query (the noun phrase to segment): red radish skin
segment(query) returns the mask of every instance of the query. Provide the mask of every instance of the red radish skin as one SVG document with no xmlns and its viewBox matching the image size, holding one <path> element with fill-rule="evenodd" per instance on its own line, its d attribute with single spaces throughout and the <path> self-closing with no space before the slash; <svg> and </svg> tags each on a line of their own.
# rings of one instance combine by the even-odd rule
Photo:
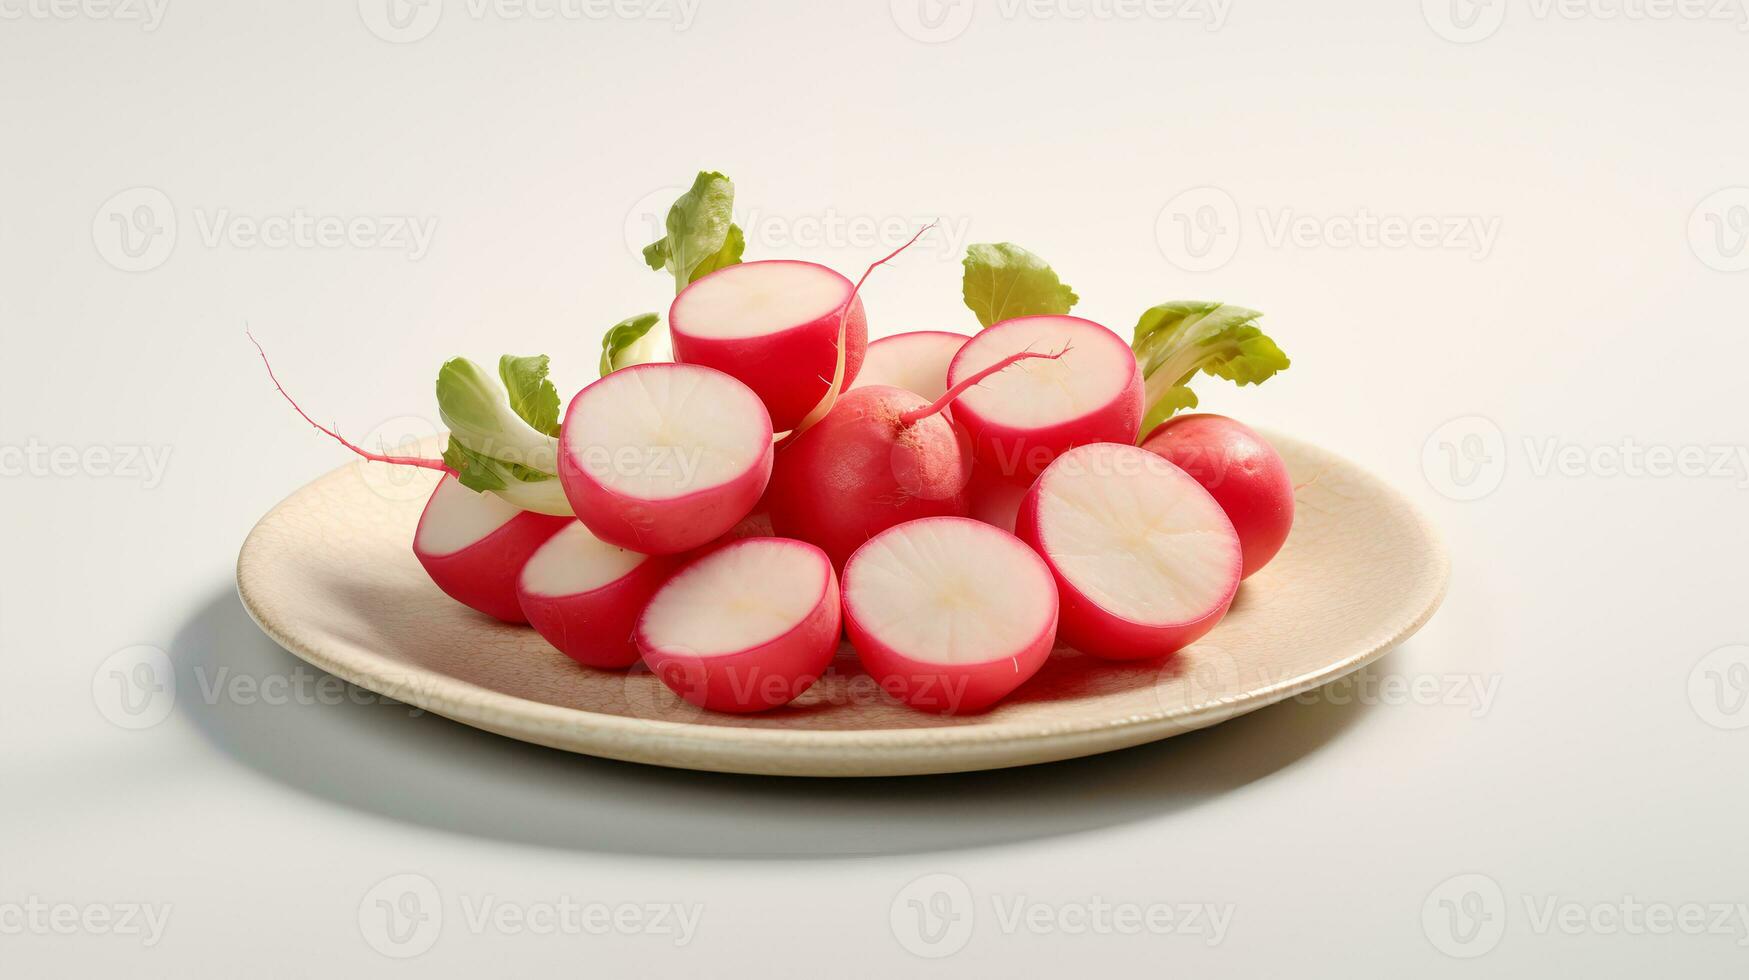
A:
<svg viewBox="0 0 1749 980">
<path fill-rule="evenodd" d="M 1009 481 L 988 467 L 974 467 L 971 479 L 966 488 L 967 516 L 1011 533 L 1015 530 L 1019 508 L 1031 484 Z"/>
<path fill-rule="evenodd" d="M 865 356 L 867 325 L 862 303 L 848 278 L 822 265 L 795 260 L 768 260 L 731 265 L 698 279 L 677 295 L 670 309 L 669 322 L 676 361 L 715 367 L 749 386 L 766 406 L 776 432 L 794 429 L 827 393 L 837 362 L 840 324 L 843 319 L 846 384 L 854 380 Z M 774 309 L 774 300 L 787 300 Z"/>
<path fill-rule="evenodd" d="M 914 521 L 883 531 L 858 550 L 846 564 L 843 580 L 845 625 L 862 665 L 890 695 L 919 710 L 945 714 L 977 713 L 988 709 L 1037 673 L 1051 652 L 1057 635 L 1057 591 L 1046 563 L 1013 536 L 968 518 L 945 517 Z"/>
<path fill-rule="evenodd" d="M 879 384 L 900 388 L 917 394 L 928 400 L 939 398 L 948 389 L 947 372 L 953 357 L 969 339 L 967 335 L 942 331 L 914 331 L 885 337 L 869 342 L 854 388 Z"/>
<path fill-rule="evenodd" d="M 955 402 L 953 418 L 971 434 L 978 467 L 1015 482 L 1028 483 L 1061 453 L 1075 446 L 1098 442 L 1134 443 L 1143 414 L 1143 377 L 1128 344 L 1104 326 L 1075 316 L 1029 316 L 996 323 L 968 341 L 951 362 L 948 379 L 951 386 L 1007 354 L 1030 349 L 1066 351 L 1056 363 L 1032 362 L 990 379 Z"/>
<path fill-rule="evenodd" d="M 537 514 L 519 510 L 496 497 L 467 490 L 452 476 L 445 476 L 427 501 L 414 537 L 414 554 L 431 579 L 441 590 L 464 605 L 509 624 L 527 622 L 517 595 L 517 579 L 525 563 L 547 540 L 573 522 L 571 518 Z"/>
<path fill-rule="evenodd" d="M 580 520 L 604 542 L 646 554 L 663 555 L 685 552 L 722 536 L 751 513 L 767 487 L 772 467 L 772 428 L 764 406 L 747 387 L 720 371 L 694 364 L 652 363 L 620 369 L 586 387 L 570 402 L 561 436 L 559 475 L 566 497 Z"/>
<path fill-rule="evenodd" d="M 820 545 L 838 567 L 871 536 L 893 525 L 924 517 L 962 515 L 967 511 L 964 489 L 971 474 L 971 458 L 951 424 L 938 414 L 906 426 L 900 416 L 930 404 L 921 396 L 889 386 L 870 386 L 847 391 L 823 419 L 777 453 L 769 496 L 772 529 L 778 534 Z"/>
<path fill-rule="evenodd" d="M 676 573 L 653 597 L 638 620 L 634 638 L 645 662 L 658 679 L 686 701 L 710 710 L 734 713 L 756 712 L 781 706 L 800 696 L 819 679 L 837 652 L 842 626 L 837 578 L 824 552 L 808 543 L 779 538 L 747 538 L 714 548 Z"/>
<path fill-rule="evenodd" d="M 1199 482 L 1223 508 L 1238 534 L 1243 554 L 1243 577 L 1249 577 L 1269 563 L 1281 549 L 1291 532 L 1294 516 L 1294 487 L 1284 462 L 1270 444 L 1250 428 L 1230 418 L 1212 414 L 1192 414 L 1172 418 L 1153 429 L 1141 446 L 1178 466 Z"/>
<path fill-rule="evenodd" d="M 603 543 L 582 524 L 574 520 L 547 541 L 530 558 L 516 579 L 517 598 L 528 623 L 557 650 L 586 667 L 613 670 L 631 667 L 640 657 L 633 636 L 638 618 L 652 596 L 680 565 L 679 558 L 641 555 Z"/>
<path fill-rule="evenodd" d="M 1057 459 L 1028 491 L 1018 514 L 1016 534 L 1042 556 L 1054 575 L 1061 601 L 1060 640 L 1087 654 L 1120 660 L 1162 657 L 1183 648 L 1209 632 L 1223 618 L 1238 588 L 1243 561 L 1237 536 L 1219 504 L 1189 475 L 1156 455 L 1131 445 L 1097 444 L 1075 448 Z"/>
</svg>

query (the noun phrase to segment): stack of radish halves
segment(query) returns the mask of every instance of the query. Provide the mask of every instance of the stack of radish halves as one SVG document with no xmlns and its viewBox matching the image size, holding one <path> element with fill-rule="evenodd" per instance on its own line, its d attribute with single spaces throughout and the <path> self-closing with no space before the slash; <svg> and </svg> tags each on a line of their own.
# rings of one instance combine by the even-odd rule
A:
<svg viewBox="0 0 1749 980">
<path fill-rule="evenodd" d="M 799 697 L 830 665 L 846 632 L 864 668 L 895 698 L 930 712 L 984 711 L 1033 677 L 1059 642 L 1104 659 L 1161 658 L 1201 637 L 1222 619 L 1243 577 L 1270 560 L 1292 524 L 1292 488 L 1279 458 L 1251 430 L 1220 416 L 1179 416 L 1136 445 L 1145 414 L 1144 367 L 1130 345 L 1101 324 L 1068 315 L 1026 315 L 996 322 L 973 337 L 937 332 L 902 334 L 867 344 L 864 309 L 851 281 L 824 266 L 795 260 L 727 264 L 684 285 L 669 311 L 674 360 L 614 368 L 574 397 L 557 425 L 536 425 L 557 455 L 548 466 L 564 496 L 538 514 L 445 477 L 425 507 L 413 548 L 434 582 L 457 600 L 498 619 L 529 623 L 560 651 L 591 669 L 624 669 L 641 661 L 683 698 L 714 711 L 769 710 Z M 505 471 L 532 481 L 543 476 L 536 466 Z"/>
</svg>

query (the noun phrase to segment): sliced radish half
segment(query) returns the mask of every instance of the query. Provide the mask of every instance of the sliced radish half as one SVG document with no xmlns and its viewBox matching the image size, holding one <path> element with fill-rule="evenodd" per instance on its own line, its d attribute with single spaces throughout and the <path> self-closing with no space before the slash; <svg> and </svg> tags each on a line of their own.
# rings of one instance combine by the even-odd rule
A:
<svg viewBox="0 0 1749 980">
<path fill-rule="evenodd" d="M 844 614 L 849 636 L 864 666 L 888 693 L 914 707 L 943 714 L 985 710 L 1034 675 L 1048 657 L 1057 633 L 1058 590 L 1045 563 L 1016 537 L 973 519 L 954 517 L 920 519 L 888 529 L 866 542 L 846 563 L 843 580 Z"/>
<path fill-rule="evenodd" d="M 840 320 L 845 320 L 845 384 L 856 379 L 866 348 L 866 322 L 860 298 L 853 297 L 853 284 L 842 275 L 822 265 L 804 261 L 772 260 L 737 264 L 720 269 L 690 284 L 673 300 L 669 321 L 676 360 L 718 368 L 748 385 L 766 405 L 776 432 L 792 430 L 824 398 L 836 372 Z"/>
<path fill-rule="evenodd" d="M 708 709 L 729 712 L 752 712 L 779 706 L 799 697 L 820 677 L 838 649 L 841 625 L 837 580 L 826 554 L 812 544 L 781 538 L 748 538 L 721 546 L 683 568 L 656 593 L 643 612 L 635 632 L 637 644 L 650 670 L 681 698 Z"/>
<path fill-rule="evenodd" d="M 1067 316 L 1029 316 L 996 323 L 968 341 L 951 362 L 947 378 L 950 386 L 1016 352 L 1063 353 L 1058 359 L 1030 359 L 990 377 L 961 396 L 953 408 L 954 418 L 971 434 L 979 466 L 1012 481 L 1028 483 L 1056 457 L 1073 446 L 1097 442 L 1134 443 L 1143 414 L 1143 377 L 1129 345 L 1107 328 L 1088 320 Z"/>
<path fill-rule="evenodd" d="M 506 622 L 526 623 L 517 595 L 517 578 L 523 566 L 542 544 L 574 520 L 522 511 L 493 494 L 475 492 L 461 485 L 454 476 L 445 476 L 438 484 L 423 511 L 415 533 L 413 552 L 434 583 L 445 593 L 468 607 Z"/>
<path fill-rule="evenodd" d="M 1188 474 L 1155 454 L 1131 445 L 1104 443 L 1075 448 L 1059 457 L 1029 490 L 1018 515 L 1017 534 L 1044 557 L 1055 576 L 1062 599 L 1061 639 L 1082 652 L 1112 659 L 1135 659 L 1167 655 L 1200 638 L 1221 620 L 1234 597 L 1242 571 L 1241 545 L 1229 519 L 1214 498 Z"/>
<path fill-rule="evenodd" d="M 877 384 L 901 388 L 921 396 L 927 401 L 933 401 L 946 393 L 948 367 L 953 358 L 969 339 L 966 335 L 941 331 L 916 331 L 889 336 L 870 342 L 854 387 Z"/>
<path fill-rule="evenodd" d="M 562 429 L 558 472 L 565 494 L 578 518 L 604 542 L 647 554 L 672 554 L 698 547 L 725 533 L 751 512 L 766 488 L 772 465 L 772 428 L 764 406 L 746 386 L 718 370 L 691 364 L 655 363 L 622 368 L 589 385 L 571 401 Z"/>
<path fill-rule="evenodd" d="M 966 489 L 968 516 L 1001 529 L 1010 533 L 1014 532 L 1019 508 L 1030 485 L 1005 479 L 988 467 L 975 467 Z"/>
<path fill-rule="evenodd" d="M 535 630 L 558 650 L 585 666 L 607 669 L 629 668 L 640 657 L 633 636 L 636 622 L 653 594 L 671 575 L 679 560 L 671 557 L 643 555 L 603 542 L 580 522 L 573 521 L 548 540 L 528 560 L 517 579 L 517 596 L 527 620 Z"/>
</svg>

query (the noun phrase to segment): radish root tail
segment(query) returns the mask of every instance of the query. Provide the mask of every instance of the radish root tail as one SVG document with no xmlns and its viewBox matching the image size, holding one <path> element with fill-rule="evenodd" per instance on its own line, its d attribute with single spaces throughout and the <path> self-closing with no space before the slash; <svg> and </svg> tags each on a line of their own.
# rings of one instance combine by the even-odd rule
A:
<svg viewBox="0 0 1749 980">
<path fill-rule="evenodd" d="M 347 440 L 335 430 L 319 423 L 309 416 L 284 388 L 277 378 L 263 347 L 248 329 L 245 334 L 257 350 L 270 378 L 278 392 L 307 423 L 354 453 L 368 460 L 395 465 L 403 465 L 431 469 L 452 475 L 456 472 L 441 461 L 422 457 L 393 456 L 371 452 Z"/>
</svg>

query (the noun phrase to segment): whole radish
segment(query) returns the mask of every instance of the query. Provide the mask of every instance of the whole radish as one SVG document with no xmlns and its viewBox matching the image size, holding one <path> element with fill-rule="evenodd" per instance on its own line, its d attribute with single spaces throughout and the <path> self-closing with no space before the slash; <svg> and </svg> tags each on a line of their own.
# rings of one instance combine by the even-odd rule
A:
<svg viewBox="0 0 1749 980">
<path fill-rule="evenodd" d="M 1021 360 L 1057 356 L 1024 352 L 1006 357 L 968 378 L 933 402 L 893 386 L 876 385 L 848 390 L 816 425 L 806 430 L 777 452 L 768 499 L 774 532 L 817 544 L 840 569 L 851 553 L 876 534 L 901 523 L 926 517 L 965 516 L 967 507 L 965 489 L 972 472 L 972 456 L 960 432 L 942 416 L 943 410 L 970 387 Z"/>
<path fill-rule="evenodd" d="M 1173 463 L 1201 484 L 1225 511 L 1239 537 L 1243 558 L 1243 577 L 1248 577 L 1264 567 L 1280 550 L 1291 531 L 1294 515 L 1294 487 L 1283 460 L 1269 443 L 1250 428 L 1230 418 L 1213 414 L 1193 414 L 1174 417 L 1152 430 L 1141 446 Z"/>
</svg>

